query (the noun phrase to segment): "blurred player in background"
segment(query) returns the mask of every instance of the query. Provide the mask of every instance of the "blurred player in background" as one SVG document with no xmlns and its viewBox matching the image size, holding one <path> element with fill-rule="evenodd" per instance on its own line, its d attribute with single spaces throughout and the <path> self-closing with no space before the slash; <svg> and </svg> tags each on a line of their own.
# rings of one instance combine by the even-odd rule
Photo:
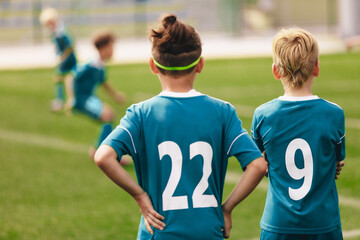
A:
<svg viewBox="0 0 360 240">
<path fill-rule="evenodd" d="M 222 239 L 229 236 L 232 209 L 256 187 L 266 172 L 267 163 L 238 118 L 232 105 L 228 103 L 197 92 L 193 88 L 196 75 L 202 71 L 205 62 L 201 56 L 202 50 L 200 37 L 192 27 L 177 20 L 177 16 L 169 15 L 163 18 L 161 28 L 151 30 L 152 52 L 153 57 L 149 61 L 151 71 L 158 76 L 162 87 L 162 93 L 148 100 L 131 106 L 117 128 L 106 138 L 96 153 L 95 162 L 108 177 L 132 196 L 138 204 L 142 214 L 137 239 L 172 240 L 203 240 Z M 229 156 L 236 156 L 245 172 L 235 189 L 222 206 L 223 189 Z M 125 153 L 133 157 L 138 183 L 134 181 L 120 165 L 119 161 Z"/>
<path fill-rule="evenodd" d="M 52 102 L 51 107 L 52 111 L 58 112 L 58 111 L 62 110 L 65 99 L 65 92 L 64 87 L 68 88 L 70 87 L 68 81 L 66 77 L 71 71 L 75 70 L 77 62 L 76 57 L 74 50 L 74 45 L 71 34 L 69 33 L 64 24 L 60 19 L 58 13 L 55 9 L 51 8 L 47 8 L 41 11 L 40 18 L 40 22 L 42 26 L 49 30 L 51 34 L 52 40 L 56 48 L 56 52 L 60 59 L 56 70 L 55 85 L 55 90 L 56 98 Z M 65 80 L 65 86 L 63 85 Z"/>
<path fill-rule="evenodd" d="M 360 46 L 360 35 L 358 35 L 345 39 L 346 50 L 347 49 L 349 51 L 354 48 Z"/>
<path fill-rule="evenodd" d="M 69 99 L 66 105 L 71 108 L 76 112 L 79 112 L 93 119 L 102 123 L 100 135 L 99 136 L 95 143 L 95 147 L 91 147 L 89 153 L 89 154 L 92 159 L 97 148 L 112 130 L 112 123 L 115 118 L 115 111 L 107 104 L 102 102 L 95 94 L 98 86 L 102 86 L 106 91 L 117 103 L 125 103 L 125 95 L 122 93 L 115 90 L 107 80 L 106 76 L 105 63 L 113 56 L 115 37 L 111 32 L 100 32 L 93 37 L 93 42 L 98 52 L 98 56 L 93 60 L 86 64 L 81 66 L 79 65 L 74 73 L 74 75 L 71 92 Z"/>
<path fill-rule="evenodd" d="M 313 79 L 319 75 L 319 53 L 317 41 L 310 33 L 303 29 L 282 29 L 275 37 L 273 41 L 273 73 L 276 79 L 280 79 L 285 92 L 284 96 L 280 97 L 262 105 L 255 110 L 251 129 L 253 138 L 261 151 L 265 151 L 269 165 L 269 187 L 265 207 L 260 225 L 262 229 L 260 240 L 276 239 L 307 240 L 343 240 L 342 234 L 337 190 L 335 181 L 336 167 L 345 157 L 345 139 L 344 112 L 339 106 L 312 94 Z"/>
</svg>

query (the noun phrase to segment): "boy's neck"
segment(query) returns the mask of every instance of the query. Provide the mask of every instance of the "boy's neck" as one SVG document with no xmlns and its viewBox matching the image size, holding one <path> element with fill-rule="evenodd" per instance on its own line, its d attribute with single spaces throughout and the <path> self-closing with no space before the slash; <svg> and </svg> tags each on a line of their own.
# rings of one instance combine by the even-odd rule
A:
<svg viewBox="0 0 360 240">
<path fill-rule="evenodd" d="M 176 92 L 188 92 L 193 89 L 193 85 L 195 78 L 196 74 L 189 74 L 184 76 L 176 77 L 163 75 L 159 76 L 162 88 L 163 91 Z"/>
<path fill-rule="evenodd" d="M 308 96 L 312 96 L 313 94 L 311 90 L 309 92 L 308 89 L 301 88 L 299 89 L 286 89 L 285 87 L 285 91 L 284 96 L 295 97 L 301 97 Z"/>
<path fill-rule="evenodd" d="M 313 95 L 312 91 L 312 87 L 314 79 L 314 77 L 312 77 L 305 82 L 301 88 L 294 88 L 290 87 L 287 85 L 282 81 L 284 88 L 284 96 L 293 97 L 298 97 L 311 96 Z"/>
<path fill-rule="evenodd" d="M 106 54 L 103 54 L 100 50 L 99 52 L 99 58 L 103 63 L 107 62 L 108 59 L 107 58 L 105 55 Z"/>
</svg>

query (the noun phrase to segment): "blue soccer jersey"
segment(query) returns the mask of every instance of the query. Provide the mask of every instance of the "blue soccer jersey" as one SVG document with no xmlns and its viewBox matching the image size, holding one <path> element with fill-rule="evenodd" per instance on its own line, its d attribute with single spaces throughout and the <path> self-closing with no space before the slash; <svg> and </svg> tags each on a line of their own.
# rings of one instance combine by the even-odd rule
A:
<svg viewBox="0 0 360 240">
<path fill-rule="evenodd" d="M 67 48 L 72 47 L 73 47 L 72 41 L 69 33 L 61 22 L 60 22 L 56 28 L 54 33 L 52 37 L 52 39 L 55 45 L 57 54 L 60 56 L 62 55 Z"/>
<path fill-rule="evenodd" d="M 138 239 L 173 240 L 202 240 L 223 239 L 222 229 L 224 225 L 221 204 L 225 175 L 229 156 L 236 156 L 243 169 L 252 161 L 262 155 L 242 125 L 236 114 L 233 106 L 227 103 L 192 90 L 187 93 L 178 93 L 164 92 L 146 101 L 131 106 L 114 131 L 107 137 L 103 143 L 111 146 L 117 153 L 119 160 L 124 153 L 131 155 L 134 162 L 138 183 L 149 195 L 156 211 L 165 217 L 166 228 L 162 231 L 155 230 L 153 237 L 148 233 L 141 219 L 139 230 Z"/>
<path fill-rule="evenodd" d="M 85 104 L 89 97 L 93 96 L 95 91 L 98 86 L 102 84 L 106 81 L 104 63 L 99 59 L 90 62 L 84 65 L 78 67 L 74 74 L 74 80 L 73 84 L 75 99 L 74 105 L 77 107 L 81 107 Z"/>
<path fill-rule="evenodd" d="M 255 110 L 251 129 L 253 137 L 261 151 L 265 150 L 269 164 L 269 185 L 265 207 L 260 224 L 261 228 L 267 231 L 288 234 L 320 234 L 333 231 L 341 227 L 337 191 L 335 181 L 336 162 L 345 159 L 345 144 L 344 113 L 340 107 L 316 96 L 304 97 L 286 97 L 282 96 L 262 105 Z"/>
<path fill-rule="evenodd" d="M 52 40 L 55 45 L 57 55 L 62 56 L 65 51 L 69 48 L 73 48 L 73 45 L 72 39 L 70 34 L 66 29 L 62 23 L 60 22 L 57 27 L 52 37 Z M 58 70 L 60 74 L 65 74 L 73 70 L 76 66 L 76 57 L 73 49 L 72 50 L 66 58 L 61 61 L 58 67 Z"/>
</svg>

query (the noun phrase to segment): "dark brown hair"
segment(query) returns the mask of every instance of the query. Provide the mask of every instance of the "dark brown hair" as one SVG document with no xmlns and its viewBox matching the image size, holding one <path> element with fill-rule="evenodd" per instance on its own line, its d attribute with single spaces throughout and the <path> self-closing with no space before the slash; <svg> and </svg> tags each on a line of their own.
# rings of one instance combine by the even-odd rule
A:
<svg viewBox="0 0 360 240">
<path fill-rule="evenodd" d="M 95 46 L 98 50 L 106 46 L 110 43 L 114 42 L 115 41 L 115 37 L 111 32 L 107 32 L 108 31 L 104 32 L 100 32 L 94 35 L 93 40 L 93 42 Z"/>
<path fill-rule="evenodd" d="M 201 40 L 194 28 L 177 20 L 176 15 L 167 15 L 162 20 L 161 26 L 157 29 L 151 29 L 149 37 L 152 43 L 152 55 L 155 60 L 162 65 L 169 67 L 177 67 L 186 66 L 197 60 L 201 55 L 202 51 Z M 191 73 L 195 67 L 185 70 L 166 70 L 158 68 L 161 73 L 165 75 L 168 74 L 175 76 Z"/>
</svg>

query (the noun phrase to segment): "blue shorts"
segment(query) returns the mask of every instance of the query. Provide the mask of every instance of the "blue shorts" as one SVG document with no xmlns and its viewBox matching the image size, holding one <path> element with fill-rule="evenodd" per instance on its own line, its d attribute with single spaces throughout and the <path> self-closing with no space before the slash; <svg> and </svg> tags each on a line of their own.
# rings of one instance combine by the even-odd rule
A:
<svg viewBox="0 0 360 240">
<path fill-rule="evenodd" d="M 320 234 L 286 234 L 271 232 L 262 229 L 261 232 L 260 240 L 343 240 L 343 237 L 341 228 L 340 228 L 328 233 Z"/>
<path fill-rule="evenodd" d="M 58 75 L 64 75 L 72 71 L 76 68 L 77 62 L 74 52 L 71 52 L 68 57 L 62 62 L 58 65 L 57 70 Z"/>
<path fill-rule="evenodd" d="M 95 96 L 91 96 L 87 98 L 83 104 L 77 104 L 75 103 L 74 107 L 75 111 L 78 111 L 96 120 L 99 120 L 101 116 L 103 109 L 103 104 L 101 100 L 97 97 Z"/>
</svg>

